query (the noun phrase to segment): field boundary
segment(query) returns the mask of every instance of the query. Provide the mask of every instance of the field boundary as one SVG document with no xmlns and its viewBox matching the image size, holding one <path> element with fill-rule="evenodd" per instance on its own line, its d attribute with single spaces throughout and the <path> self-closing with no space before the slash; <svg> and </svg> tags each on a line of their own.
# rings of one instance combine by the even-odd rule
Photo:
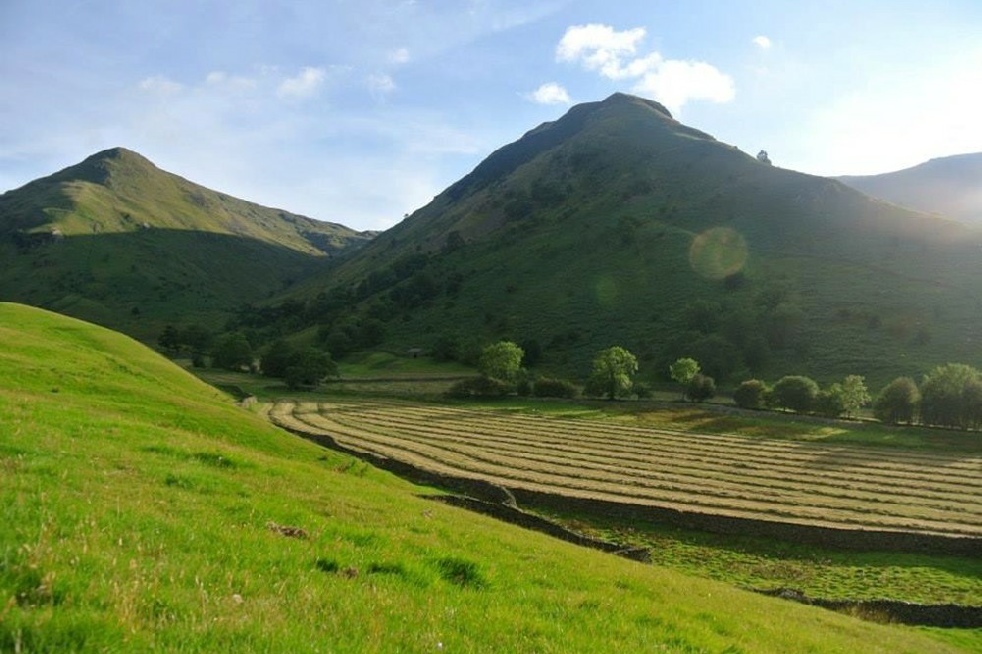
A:
<svg viewBox="0 0 982 654">
<path fill-rule="evenodd" d="M 866 619 L 885 620 L 915 626 L 972 629 L 982 627 L 982 606 L 969 606 L 953 604 L 926 605 L 893 600 L 831 600 L 811 597 L 795 589 L 781 588 L 772 590 L 748 589 L 760 594 L 855 615 Z"/>
<path fill-rule="evenodd" d="M 390 457 L 345 446 L 327 434 L 301 430 L 281 422 L 271 413 L 268 417 L 281 429 L 328 448 L 353 456 L 414 483 L 435 486 L 487 504 L 508 507 L 527 515 L 518 507 L 525 506 L 560 512 L 578 512 L 605 516 L 614 515 L 625 519 L 653 522 L 713 533 L 771 538 L 792 542 L 803 542 L 829 548 L 865 551 L 890 551 L 975 556 L 982 550 L 982 538 L 889 530 L 843 528 L 706 513 L 654 505 L 569 496 L 563 494 L 509 487 L 479 479 L 429 470 Z"/>
</svg>

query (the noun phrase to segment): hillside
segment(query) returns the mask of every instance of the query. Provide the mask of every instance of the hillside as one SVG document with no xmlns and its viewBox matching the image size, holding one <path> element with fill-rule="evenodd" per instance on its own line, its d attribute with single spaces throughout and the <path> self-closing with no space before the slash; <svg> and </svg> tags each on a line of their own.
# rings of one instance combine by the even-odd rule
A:
<svg viewBox="0 0 982 654">
<path fill-rule="evenodd" d="M 281 432 L 134 341 L 98 327 L 41 310 L 0 303 L 0 510 L 5 528 L 0 532 L 0 645 L 1 651 L 379 651 L 559 651 L 928 652 L 956 651 L 929 632 L 863 622 L 842 615 L 755 595 L 713 582 L 579 548 L 418 497 L 426 491 Z"/>
<path fill-rule="evenodd" d="M 979 288 L 981 232 L 961 224 L 871 199 L 841 183 L 772 166 L 677 121 L 658 103 L 619 94 L 602 101 L 578 105 L 557 121 L 540 126 L 492 154 L 473 171 L 325 277 L 314 277 L 289 294 L 307 300 L 307 321 L 318 324 L 328 348 L 366 324 L 383 333 L 382 346 L 397 350 L 419 347 L 470 356 L 483 343 L 506 337 L 541 355 L 538 368 L 583 377 L 596 350 L 620 343 L 640 356 L 642 376 L 663 380 L 670 360 L 693 355 L 717 381 L 734 382 L 751 375 L 809 374 L 825 381 L 860 373 L 879 385 L 900 374 L 919 375 L 932 365 L 952 360 L 982 365 L 976 342 L 982 311 Z M 362 318 L 350 317 L 352 303 Z"/>
<path fill-rule="evenodd" d="M 120 148 L 96 153 L 79 164 L 0 195 L 0 254 L 5 262 L 0 274 L 0 298 L 25 302 L 93 320 L 145 338 L 155 338 L 165 322 L 220 324 L 238 306 L 280 291 L 333 256 L 367 242 L 372 235 L 240 200 L 205 188 L 159 169 L 139 154 Z"/>
<path fill-rule="evenodd" d="M 968 224 L 982 225 L 982 152 L 937 158 L 910 168 L 884 174 L 863 176 L 841 176 L 836 179 L 869 195 L 903 206 L 926 212 L 941 214 Z"/>
</svg>

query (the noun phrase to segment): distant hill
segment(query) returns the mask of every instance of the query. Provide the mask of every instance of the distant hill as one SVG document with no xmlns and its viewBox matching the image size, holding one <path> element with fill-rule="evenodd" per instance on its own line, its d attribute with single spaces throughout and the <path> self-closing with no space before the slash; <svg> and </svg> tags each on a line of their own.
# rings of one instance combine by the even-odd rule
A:
<svg viewBox="0 0 982 654">
<path fill-rule="evenodd" d="M 154 338 L 164 322 L 202 322 L 219 325 L 237 306 L 277 293 L 339 253 L 361 246 L 375 235 L 265 207 L 215 192 L 157 168 L 143 156 L 120 147 L 95 154 L 82 162 L 0 196 L 0 299 L 30 303 L 98 322 L 145 338 Z"/>
<path fill-rule="evenodd" d="M 415 347 L 472 360 L 482 344 L 505 337 L 525 345 L 538 369 L 585 377 L 594 353 L 615 343 L 640 355 L 642 374 L 664 379 L 669 361 L 691 355 L 719 380 L 801 373 L 829 380 L 862 373 L 878 384 L 900 374 L 919 375 L 932 365 L 951 360 L 981 364 L 982 278 L 982 233 L 957 222 L 876 201 L 839 182 L 775 167 L 679 122 L 661 104 L 617 93 L 604 101 L 576 105 L 559 120 L 541 125 L 495 152 L 470 173 L 324 277 L 313 276 L 286 296 L 306 300 L 305 321 L 316 324 L 324 345 L 341 353 L 368 331 L 381 346 L 397 350 Z"/>
<path fill-rule="evenodd" d="M 869 195 L 903 206 L 926 212 L 937 213 L 971 224 L 982 224 L 982 153 L 972 153 L 932 159 L 916 166 L 895 172 L 866 176 L 841 176 L 837 179 Z"/>
</svg>

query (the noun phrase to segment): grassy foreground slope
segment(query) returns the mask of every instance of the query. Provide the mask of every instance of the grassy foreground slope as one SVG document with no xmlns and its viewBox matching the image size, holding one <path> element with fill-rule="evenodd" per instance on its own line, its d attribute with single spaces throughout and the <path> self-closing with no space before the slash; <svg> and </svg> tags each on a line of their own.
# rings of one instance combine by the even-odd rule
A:
<svg viewBox="0 0 982 654">
<path fill-rule="evenodd" d="M 871 624 L 820 610 L 781 602 L 568 545 L 416 497 L 420 489 L 278 431 L 134 341 L 92 325 L 18 305 L 0 304 L 0 595 L 0 651 L 145 651 L 150 648 L 186 651 L 418 651 L 953 652 L 926 632 Z M 303 528 L 307 538 L 293 538 L 269 527 L 271 523 Z"/>
</svg>

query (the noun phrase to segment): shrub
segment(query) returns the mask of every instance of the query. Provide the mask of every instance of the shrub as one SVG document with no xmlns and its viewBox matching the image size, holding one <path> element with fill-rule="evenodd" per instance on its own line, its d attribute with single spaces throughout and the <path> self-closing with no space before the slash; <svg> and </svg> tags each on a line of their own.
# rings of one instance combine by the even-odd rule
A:
<svg viewBox="0 0 982 654">
<path fill-rule="evenodd" d="M 903 422 L 909 424 L 913 422 L 920 400 L 920 393 L 914 380 L 909 377 L 900 377 L 895 379 L 882 390 L 874 402 L 874 416 L 881 421 L 892 424 Z"/>
<path fill-rule="evenodd" d="M 814 380 L 803 376 L 785 376 L 776 383 L 772 392 L 773 401 L 776 406 L 783 407 L 799 413 L 805 413 L 811 410 L 819 391 L 818 386 Z"/>
<path fill-rule="evenodd" d="M 686 390 L 686 395 L 691 401 L 700 402 L 710 399 L 715 396 L 716 388 L 714 378 L 698 373 L 691 378 L 687 385 Z"/>
<path fill-rule="evenodd" d="M 841 385 L 837 383 L 833 383 L 828 389 L 820 390 L 816 397 L 813 404 L 813 408 L 815 412 L 823 416 L 831 418 L 836 418 L 846 413 L 847 409 L 844 392 Z"/>
<path fill-rule="evenodd" d="M 733 393 L 733 398 L 735 403 L 742 408 L 756 409 L 765 407 L 769 389 L 764 381 L 754 379 L 743 381 Z"/>
<path fill-rule="evenodd" d="M 929 424 L 967 428 L 973 425 L 973 416 L 979 411 L 973 404 L 973 398 L 978 395 L 975 388 L 980 382 L 980 372 L 966 364 L 946 364 L 935 368 L 932 372 L 925 376 L 921 386 L 921 417 L 923 422 Z"/>
<path fill-rule="evenodd" d="M 536 397 L 551 398 L 559 398 L 570 399 L 576 397 L 578 393 L 577 387 L 571 382 L 563 379 L 547 378 L 541 378 L 535 381 L 533 393 Z"/>
<path fill-rule="evenodd" d="M 461 399 L 474 398 L 498 398 L 506 396 L 511 390 L 511 385 L 504 381 L 484 376 L 465 379 L 455 383 L 446 393 L 448 397 Z"/>
</svg>

